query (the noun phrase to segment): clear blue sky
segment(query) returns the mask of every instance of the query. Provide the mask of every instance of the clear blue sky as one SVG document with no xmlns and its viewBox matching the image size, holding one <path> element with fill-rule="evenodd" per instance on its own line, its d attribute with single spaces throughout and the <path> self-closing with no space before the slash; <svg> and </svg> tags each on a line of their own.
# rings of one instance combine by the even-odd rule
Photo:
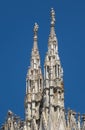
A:
<svg viewBox="0 0 85 130">
<path fill-rule="evenodd" d="M 83 113 L 85 112 L 85 56 L 85 0 L 70 0 L 72 1 L 66 0 L 22 0 L 13 0 L 15 1 L 9 0 L 0 0 L 0 125 L 5 119 L 7 111 L 10 109 L 16 114 L 21 116 L 21 118 L 24 118 L 24 108 L 25 86 L 25 80 L 28 66 L 30 65 L 30 61 L 31 51 L 33 44 L 33 26 L 36 21 L 39 25 L 39 34 L 38 32 L 39 40 L 39 47 L 41 59 L 41 63 L 42 67 L 44 62 L 45 56 L 47 49 L 48 41 L 48 37 L 50 30 L 50 9 L 52 6 L 55 10 L 56 14 L 56 33 L 58 38 L 59 46 L 59 53 L 61 61 L 64 71 L 65 96 L 65 105 L 67 109 L 69 107 L 78 112 Z"/>
</svg>

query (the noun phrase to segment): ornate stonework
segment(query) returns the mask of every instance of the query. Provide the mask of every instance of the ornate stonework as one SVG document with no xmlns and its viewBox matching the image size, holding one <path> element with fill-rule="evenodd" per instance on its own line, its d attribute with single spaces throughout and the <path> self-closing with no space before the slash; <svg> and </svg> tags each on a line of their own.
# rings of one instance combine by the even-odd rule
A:
<svg viewBox="0 0 85 130">
<path fill-rule="evenodd" d="M 1 130 L 85 130 L 85 115 L 83 115 L 81 116 L 78 112 L 78 114 L 75 112 L 71 110 L 66 111 L 64 105 L 64 92 L 63 73 L 63 68 L 62 68 L 58 52 L 58 42 L 55 31 L 55 12 L 52 7 L 51 12 L 51 18 L 50 33 L 48 41 L 48 50 L 46 54 L 44 66 L 44 77 L 43 77 L 40 64 L 40 57 L 38 49 L 38 35 L 37 37 L 38 29 L 39 27 L 37 23 L 35 23 L 34 28 L 34 43 L 31 55 L 31 61 L 30 66 L 27 73 L 26 80 L 26 87 L 25 106 L 25 120 L 23 121 L 17 116 L 10 111 L 8 111 L 7 118 L 4 124 L 1 128 Z"/>
</svg>

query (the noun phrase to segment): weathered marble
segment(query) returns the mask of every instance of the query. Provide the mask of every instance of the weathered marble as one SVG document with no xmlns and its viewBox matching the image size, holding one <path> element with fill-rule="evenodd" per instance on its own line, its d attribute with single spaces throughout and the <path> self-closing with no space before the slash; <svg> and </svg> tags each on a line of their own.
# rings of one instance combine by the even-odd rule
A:
<svg viewBox="0 0 85 130">
<path fill-rule="evenodd" d="M 1 128 L 1 130 L 85 130 L 85 115 L 83 115 L 81 116 L 78 112 L 78 114 L 70 109 L 66 111 L 64 105 L 64 91 L 63 72 L 63 68 L 62 68 L 58 52 L 58 42 L 55 31 L 55 12 L 52 7 L 51 12 L 51 17 L 50 30 L 50 34 L 48 40 L 48 50 L 46 54 L 44 66 L 44 77 L 43 77 L 40 64 L 40 57 L 38 49 L 38 34 L 37 36 L 39 26 L 37 25 L 39 24 L 35 23 L 34 28 L 34 42 L 32 51 L 31 56 L 31 61 L 30 66 L 27 73 L 26 80 L 26 87 L 25 106 L 25 120 L 23 121 L 17 116 L 10 111 L 8 111 L 7 118 L 5 122 Z"/>
</svg>

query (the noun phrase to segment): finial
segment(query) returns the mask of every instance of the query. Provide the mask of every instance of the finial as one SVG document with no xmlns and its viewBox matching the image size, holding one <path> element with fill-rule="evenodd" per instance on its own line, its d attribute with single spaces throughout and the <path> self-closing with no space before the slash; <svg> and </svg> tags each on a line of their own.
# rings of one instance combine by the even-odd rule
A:
<svg viewBox="0 0 85 130">
<path fill-rule="evenodd" d="M 38 30 L 39 27 L 37 23 L 35 23 L 34 28 L 34 38 L 37 38 L 37 34 Z"/>
<path fill-rule="evenodd" d="M 10 110 L 8 110 L 8 115 L 13 115 L 12 111 Z"/>
<path fill-rule="evenodd" d="M 37 40 L 38 36 L 37 35 L 38 29 L 39 27 L 37 23 L 35 23 L 34 28 L 33 32 L 34 30 L 34 43 L 33 50 L 37 50 L 38 49 L 37 44 Z"/>
<path fill-rule="evenodd" d="M 51 26 L 54 26 L 55 24 L 55 12 L 53 8 L 51 8 Z"/>
</svg>

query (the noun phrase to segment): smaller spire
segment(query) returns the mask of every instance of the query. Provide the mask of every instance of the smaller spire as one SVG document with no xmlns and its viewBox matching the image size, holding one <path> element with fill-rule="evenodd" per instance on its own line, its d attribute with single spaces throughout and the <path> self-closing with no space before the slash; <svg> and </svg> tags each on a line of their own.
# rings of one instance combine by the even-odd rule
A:
<svg viewBox="0 0 85 130">
<path fill-rule="evenodd" d="M 55 21 L 55 12 L 53 8 L 51 8 L 51 26 L 53 26 L 54 28 L 55 23 L 56 19 Z"/>
<path fill-rule="evenodd" d="M 31 67 L 32 67 L 35 68 L 33 67 L 38 68 L 40 65 L 40 57 L 38 49 L 38 34 L 37 36 L 39 26 L 38 25 L 36 22 L 33 29 L 34 33 L 33 40 L 34 38 L 33 45 L 33 46 L 31 54 Z M 34 66 L 34 64 L 35 64 L 35 65 Z"/>
</svg>

